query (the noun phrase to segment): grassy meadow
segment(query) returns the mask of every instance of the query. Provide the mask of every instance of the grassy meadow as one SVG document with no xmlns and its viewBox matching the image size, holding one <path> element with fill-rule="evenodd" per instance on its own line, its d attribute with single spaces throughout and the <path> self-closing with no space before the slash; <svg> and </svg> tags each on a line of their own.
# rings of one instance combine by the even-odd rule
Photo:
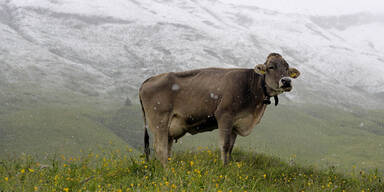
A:
<svg viewBox="0 0 384 192">
<path fill-rule="evenodd" d="M 280 105 L 276 107 L 272 106 L 268 108 L 260 124 L 255 127 L 251 135 L 244 137 L 238 137 L 235 146 L 243 150 L 263 153 L 279 157 L 287 161 L 294 159 L 298 163 L 319 168 L 326 168 L 334 165 L 339 172 L 348 171 L 353 167 L 357 167 L 361 169 L 377 169 L 384 170 L 384 112 L 380 111 L 359 111 L 353 112 L 322 106 L 296 106 Z M 176 143 L 176 148 L 183 150 L 184 147 L 200 145 L 212 147 L 217 145 L 217 131 L 212 133 L 202 134 L 198 136 L 187 136 L 180 140 L 182 144 L 178 145 Z"/>
<path fill-rule="evenodd" d="M 43 103 L 33 103 L 23 106 L 3 106 L 0 110 L 0 191 L 184 191 L 341 191 L 383 191 L 384 157 L 384 111 L 370 111 L 359 109 L 350 109 L 346 110 L 316 105 L 287 105 L 269 106 L 260 124 L 254 128 L 252 134 L 246 137 L 238 137 L 235 147 L 235 161 L 224 167 L 218 158 L 217 145 L 217 131 L 194 135 L 187 135 L 174 144 L 174 155 L 170 160 L 169 166 L 164 168 L 156 161 L 145 162 L 140 156 L 143 149 L 143 122 L 139 105 L 125 106 L 121 104 L 78 100 L 77 103 L 68 104 L 69 102 L 58 103 L 54 101 Z"/>
<path fill-rule="evenodd" d="M 235 147 L 245 151 L 249 151 L 267 154 L 281 158 L 286 161 L 294 160 L 299 163 L 308 166 L 312 166 L 322 169 L 332 166 L 341 172 L 348 171 L 354 167 L 365 170 L 374 169 L 384 170 L 384 117 L 384 111 L 367 111 L 358 109 L 354 111 L 350 110 L 348 111 L 324 106 L 312 105 L 301 106 L 281 105 L 276 106 L 270 106 L 267 110 L 260 124 L 255 127 L 251 135 L 244 137 L 238 137 L 236 142 Z M 141 113 L 139 106 L 122 107 L 114 112 L 108 114 L 109 117 L 104 121 L 104 125 L 120 136 L 125 142 L 141 151 L 143 144 L 143 127 Z M 217 131 L 215 131 L 194 135 L 187 135 L 181 138 L 173 147 L 176 151 L 184 151 L 196 147 L 208 147 L 212 149 L 217 148 Z"/>
<path fill-rule="evenodd" d="M 105 127 L 99 122 L 94 120 L 95 116 L 101 115 L 96 109 L 89 108 L 82 106 L 77 107 L 51 106 L 40 106 L 34 108 L 17 111 L 12 112 L 8 114 L 0 116 L 1 129 L 0 144 L 0 155 L 7 156 L 17 156 L 22 153 L 30 154 L 34 154 L 38 156 L 46 156 L 46 154 L 53 153 L 68 155 L 74 155 L 80 153 L 80 149 L 85 150 L 96 150 L 107 147 L 118 148 L 127 145 L 122 139 Z"/>
<path fill-rule="evenodd" d="M 208 148 L 198 148 L 193 151 L 176 152 L 173 158 L 169 158 L 169 163 L 164 169 L 158 161 L 146 161 L 129 151 L 114 150 L 100 154 L 89 153 L 77 158 L 62 156 L 49 158 L 44 164 L 28 156 L 24 156 L 14 159 L 0 161 L 0 191 L 114 191 L 118 192 L 125 191 L 213 191 L 217 192 L 228 191 L 339 191 L 384 191 L 383 177 L 376 172 L 368 172 L 352 170 L 351 175 L 347 176 L 337 173 L 331 168 L 319 171 L 313 168 L 303 168 L 292 163 L 285 163 L 277 158 L 251 152 L 235 151 L 233 160 L 225 167 L 219 159 L 219 151 L 213 151 Z"/>
</svg>

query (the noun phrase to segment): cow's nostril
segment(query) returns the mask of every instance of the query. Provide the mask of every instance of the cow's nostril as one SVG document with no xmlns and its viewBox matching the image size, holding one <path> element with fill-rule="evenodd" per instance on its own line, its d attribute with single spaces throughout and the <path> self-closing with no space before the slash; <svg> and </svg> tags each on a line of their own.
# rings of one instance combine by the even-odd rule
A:
<svg viewBox="0 0 384 192">
<path fill-rule="evenodd" d="M 291 83 L 291 79 L 289 78 L 284 78 L 282 79 L 281 80 L 281 81 L 283 85 L 287 85 L 287 84 Z"/>
</svg>

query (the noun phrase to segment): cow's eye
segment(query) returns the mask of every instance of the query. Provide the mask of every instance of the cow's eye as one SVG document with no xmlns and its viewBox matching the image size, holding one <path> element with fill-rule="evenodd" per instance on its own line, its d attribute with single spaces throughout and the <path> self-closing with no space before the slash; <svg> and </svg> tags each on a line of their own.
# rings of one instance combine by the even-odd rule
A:
<svg viewBox="0 0 384 192">
<path fill-rule="evenodd" d="M 268 67 L 268 69 L 275 69 L 273 68 L 275 67 L 272 66 Z"/>
</svg>

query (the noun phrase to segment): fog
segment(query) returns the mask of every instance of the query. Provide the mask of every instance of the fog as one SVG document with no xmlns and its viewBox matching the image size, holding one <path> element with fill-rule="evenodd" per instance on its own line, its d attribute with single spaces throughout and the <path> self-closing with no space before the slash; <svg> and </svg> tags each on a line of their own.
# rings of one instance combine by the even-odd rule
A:
<svg viewBox="0 0 384 192">
<path fill-rule="evenodd" d="M 384 2 L 379 0 L 369 0 L 365 1 L 361 0 L 339 0 L 335 1 L 331 0 L 318 1 L 312 0 L 295 0 L 291 1 L 277 0 L 266 1 L 260 0 L 242 0 L 236 1 L 228 0 L 224 0 L 225 2 L 237 4 L 248 5 L 252 5 L 264 8 L 281 12 L 290 13 L 296 13 L 314 15 L 334 15 L 351 14 L 363 12 L 368 12 L 378 14 L 384 14 Z"/>
<path fill-rule="evenodd" d="M 100 151 L 111 148 L 130 148 L 141 154 L 143 147 L 143 123 L 138 95 L 139 88 L 146 79 L 162 73 L 177 72 L 210 67 L 254 69 L 257 64 L 263 64 L 269 54 L 275 52 L 281 54 L 290 66 L 299 69 L 302 75 L 293 81 L 293 91 L 279 95 L 280 102 L 278 106 L 269 105 L 263 118 L 249 136 L 238 139 L 235 149 L 254 151 L 281 158 L 286 161 L 295 155 L 297 162 L 322 168 L 334 166 L 343 171 L 355 166 L 369 170 L 384 168 L 384 1 L 358 1 L 336 0 L 314 1 L 298 0 L 294 1 L 228 0 L 159 1 L 141 0 L 68 0 L 64 1 L 48 0 L 29 1 L 25 0 L 0 0 L 0 159 L 15 157 L 28 153 L 43 159 L 49 154 L 75 155 L 87 151 Z M 202 146 L 217 149 L 217 131 L 208 133 L 184 136 L 174 147 L 181 151 Z M 172 87 L 173 91 L 181 91 L 182 87 Z M 214 95 L 217 100 L 221 95 Z"/>
</svg>

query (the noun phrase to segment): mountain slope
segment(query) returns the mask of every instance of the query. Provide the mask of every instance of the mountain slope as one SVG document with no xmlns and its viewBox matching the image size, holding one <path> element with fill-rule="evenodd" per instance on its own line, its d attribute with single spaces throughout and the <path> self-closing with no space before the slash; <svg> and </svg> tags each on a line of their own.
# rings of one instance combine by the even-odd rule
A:
<svg viewBox="0 0 384 192">
<path fill-rule="evenodd" d="M 108 149 L 124 149 L 130 146 L 96 120 L 100 115 L 100 109 L 93 107 L 86 106 L 68 107 L 50 105 L 48 106 L 41 105 L 32 108 L 20 110 L 3 115 L 0 115 L 0 153 L 1 159 L 12 156 L 18 157 L 22 154 L 32 154 L 42 159 L 48 154 L 61 154 L 74 156 L 82 153 L 81 150 L 86 151 L 92 151 L 99 152 Z"/>
<path fill-rule="evenodd" d="M 361 46 L 355 42 L 356 26 L 352 25 L 341 29 L 324 26 L 310 16 L 295 14 L 285 14 L 256 7 L 218 1 L 140 1 L 104 0 L 79 2 L 71 0 L 61 2 L 57 1 L 41 0 L 35 2 L 25 1 L 1 0 L 0 5 L 0 40 L 5 43 L 0 44 L 1 75 L 1 87 L 7 87 L 16 84 L 32 83 L 36 89 L 54 88 L 76 93 L 84 96 L 123 100 L 127 96 L 136 99 L 137 89 L 141 82 L 149 76 L 163 72 L 184 70 L 203 67 L 252 67 L 258 63 L 262 63 L 270 52 L 280 52 L 291 65 L 298 68 L 303 72 L 293 92 L 286 95 L 286 99 L 296 102 L 324 103 L 342 106 L 354 105 L 374 108 L 383 107 L 384 77 L 383 52 L 379 41 L 367 39 L 368 46 Z M 384 23 L 380 20 L 375 22 L 373 29 L 383 29 Z"/>
</svg>

